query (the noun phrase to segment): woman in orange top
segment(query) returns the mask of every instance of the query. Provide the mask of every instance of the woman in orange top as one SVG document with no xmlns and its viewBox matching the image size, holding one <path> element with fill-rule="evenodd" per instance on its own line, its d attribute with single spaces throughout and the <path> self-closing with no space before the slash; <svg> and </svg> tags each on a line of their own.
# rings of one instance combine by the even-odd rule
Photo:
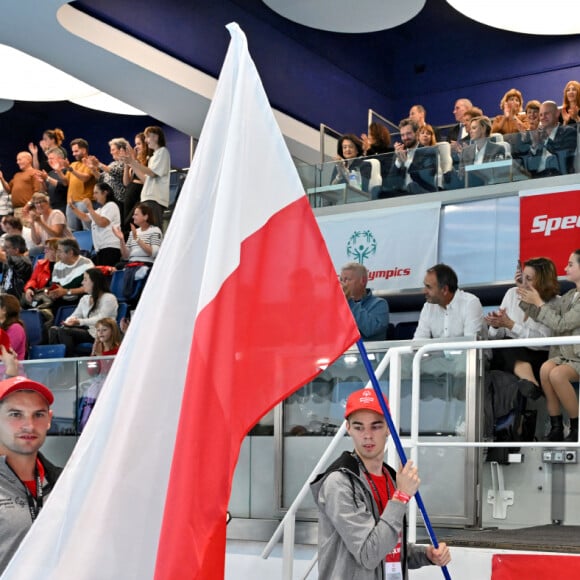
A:
<svg viewBox="0 0 580 580">
<path fill-rule="evenodd" d="M 500 133 L 504 135 L 516 133 L 527 130 L 528 126 L 526 114 L 522 111 L 523 101 L 522 93 L 518 90 L 514 88 L 506 92 L 500 103 L 500 107 L 504 114 L 496 116 L 492 125 L 492 133 Z"/>
</svg>

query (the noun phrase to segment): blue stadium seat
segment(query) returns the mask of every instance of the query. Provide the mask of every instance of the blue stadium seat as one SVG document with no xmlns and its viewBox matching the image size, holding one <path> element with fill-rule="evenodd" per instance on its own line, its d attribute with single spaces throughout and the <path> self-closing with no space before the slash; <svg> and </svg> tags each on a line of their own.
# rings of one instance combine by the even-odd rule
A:
<svg viewBox="0 0 580 580">
<path fill-rule="evenodd" d="M 76 308 L 76 304 L 71 304 L 73 305 L 68 305 L 60 306 L 55 314 L 55 318 L 53 324 L 55 326 L 60 326 L 65 319 L 69 317 L 73 313 Z"/>
<path fill-rule="evenodd" d="M 65 356 L 66 348 L 64 344 L 55 344 L 51 345 L 37 345 L 31 346 L 29 359 L 49 359 L 64 358 Z"/>
<path fill-rule="evenodd" d="M 81 230 L 77 231 L 74 231 L 73 234 L 79 245 L 82 254 L 88 256 L 92 255 L 93 249 L 93 244 L 92 235 L 91 231 L 85 230 Z"/>
<path fill-rule="evenodd" d="M 39 311 L 35 309 L 31 309 L 27 310 L 21 310 L 20 317 L 24 324 L 27 338 L 27 343 L 29 347 L 38 345 L 42 342 L 43 336 L 43 327 L 45 319 Z"/>
<path fill-rule="evenodd" d="M 126 302 L 119 302 L 118 306 L 118 310 L 116 320 L 118 325 L 120 325 L 122 319 L 127 317 L 129 306 Z"/>
</svg>

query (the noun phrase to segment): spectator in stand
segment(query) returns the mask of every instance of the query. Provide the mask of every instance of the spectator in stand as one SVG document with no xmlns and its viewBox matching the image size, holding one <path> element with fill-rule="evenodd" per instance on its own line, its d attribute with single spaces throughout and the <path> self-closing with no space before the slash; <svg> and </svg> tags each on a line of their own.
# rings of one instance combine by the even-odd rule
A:
<svg viewBox="0 0 580 580">
<path fill-rule="evenodd" d="M 477 107 L 471 107 L 464 112 L 463 117 L 463 125 L 467 135 L 458 139 L 450 143 L 453 164 L 456 169 L 458 168 L 460 158 L 462 150 L 470 144 L 470 136 L 469 132 L 471 120 L 475 118 L 484 116 L 482 110 Z"/>
<path fill-rule="evenodd" d="M 376 122 L 372 122 L 369 127 L 369 131 L 368 135 L 363 133 L 361 137 L 363 153 L 366 158 L 374 158 L 378 160 L 380 164 L 380 170 L 383 183 L 387 180 L 393 161 L 393 148 L 391 144 L 391 136 L 389 130 L 383 125 Z M 364 183 L 363 188 L 368 190 L 367 180 L 370 176 L 370 172 L 368 164 L 362 163 L 360 168 L 361 172 L 361 179 Z M 377 193 L 378 197 L 381 197 L 381 193 Z"/>
<path fill-rule="evenodd" d="M 67 204 L 73 202 L 78 209 L 85 212 L 88 211 L 84 200 L 92 198 L 95 177 L 86 162 L 89 154 L 89 143 L 80 137 L 71 141 L 71 151 L 75 161 L 70 164 L 66 158 L 63 161 L 63 168 L 57 171 L 58 178 L 67 184 Z M 88 229 L 88 224 L 81 222 L 73 212 L 67 206 L 66 215 L 68 224 L 71 231 L 75 231 L 83 229 Z"/>
<path fill-rule="evenodd" d="M 7 235 L 21 235 L 25 240 L 29 256 L 33 256 L 42 252 L 42 247 L 37 246 L 32 240 L 31 228 L 23 226 L 21 219 L 12 215 L 10 216 L 5 216 L 1 219 L 0 224 L 4 233 L 0 238 L 0 248 L 3 248 L 4 240 Z"/>
<path fill-rule="evenodd" d="M 452 144 L 463 139 L 468 139 L 468 133 L 463 122 L 465 112 L 474 106 L 469 99 L 464 98 L 460 98 L 455 103 L 453 111 L 457 124 L 451 127 L 447 135 L 447 141 Z"/>
<path fill-rule="evenodd" d="M 135 209 L 133 216 L 133 223 L 131 226 L 131 231 L 125 243 L 122 230 L 117 226 L 113 226 L 113 231 L 119 240 L 122 258 L 128 262 L 143 262 L 149 264 L 153 263 L 161 245 L 162 235 L 161 229 L 152 223 L 154 219 L 153 209 L 148 205 L 141 203 Z"/>
<path fill-rule="evenodd" d="M 58 240 L 58 244 L 56 256 L 58 261 L 54 266 L 52 274 L 52 284 L 47 294 L 52 301 L 52 309 L 54 313 L 62 305 L 68 305 L 76 303 L 85 292 L 82 286 L 84 271 L 95 266 L 90 259 L 80 255 L 80 249 L 76 239 L 63 238 Z"/>
<path fill-rule="evenodd" d="M 49 332 L 49 344 L 64 344 L 66 348 L 66 356 L 74 356 L 76 345 L 87 342 L 93 342 L 96 336 L 96 325 L 99 320 L 106 317 L 116 318 L 118 304 L 115 295 L 109 292 L 108 280 L 99 268 L 90 268 L 83 273 L 82 287 L 85 294 L 80 300 L 74 312 L 63 323 L 61 327 L 52 327 Z"/>
<path fill-rule="evenodd" d="M 465 167 L 471 165 L 478 165 L 495 161 L 506 159 L 506 151 L 502 145 L 490 141 L 489 138 L 491 131 L 491 122 L 489 118 L 485 116 L 480 116 L 472 119 L 469 124 L 469 131 L 471 143 L 461 151 L 459 167 L 459 180 L 463 184 L 465 177 Z M 482 176 L 474 175 L 470 178 L 469 186 L 475 186 L 484 185 L 486 182 Z"/>
<path fill-rule="evenodd" d="M 403 119 L 399 125 L 401 142 L 395 142 L 395 159 L 390 171 L 388 179 L 388 188 L 395 194 L 414 194 L 437 190 L 436 180 L 438 171 L 437 154 L 431 150 L 418 148 L 417 134 L 419 129 L 415 123 L 409 119 Z"/>
<path fill-rule="evenodd" d="M 361 140 L 353 134 L 347 134 L 340 137 L 337 144 L 337 156 L 334 158 L 336 163 L 331 176 L 330 184 L 350 183 L 350 171 L 358 171 L 361 175 L 361 185 L 365 190 L 365 183 L 370 175 L 370 171 L 366 171 L 366 166 L 363 166 L 363 144 Z M 365 172 L 364 179 L 362 173 Z"/>
<path fill-rule="evenodd" d="M 409 118 L 414 122 L 420 127 L 427 125 L 426 117 L 427 111 L 422 105 L 418 104 L 411 107 L 409 113 Z M 440 136 L 438 130 L 429 125 L 433 131 L 435 142 L 440 141 Z"/>
<path fill-rule="evenodd" d="M 109 141 L 110 153 L 113 160 L 109 165 L 102 164 L 95 156 L 89 156 L 87 162 L 97 180 L 97 183 L 104 183 L 110 186 L 113 192 L 114 196 L 112 200 L 118 205 L 122 223 L 123 219 L 124 204 L 126 188 L 123 180 L 125 163 L 121 160 L 126 157 L 129 146 L 129 142 L 123 138 L 115 138 Z"/>
<path fill-rule="evenodd" d="M 364 156 L 374 156 L 392 152 L 393 148 L 391 144 L 391 136 L 388 128 L 381 124 L 373 121 L 369 126 L 368 136 L 366 133 L 361 134 L 362 152 Z"/>
<path fill-rule="evenodd" d="M 523 101 L 522 93 L 518 90 L 513 88 L 505 93 L 500 103 L 503 114 L 495 117 L 492 126 L 492 133 L 499 133 L 503 135 L 512 134 L 527 130 L 528 126 L 526 114 L 522 111 Z"/>
<path fill-rule="evenodd" d="M 35 192 L 40 191 L 44 191 L 44 185 L 37 177 L 38 171 L 33 168 L 32 163 L 32 155 L 26 151 L 18 153 L 16 159 L 19 171 L 15 173 L 11 181 L 8 183 L 0 171 L 0 180 L 4 189 L 11 195 L 11 199 L 14 210 L 14 214 L 19 218 L 24 207 L 30 200 Z"/>
<path fill-rule="evenodd" d="M 66 156 L 61 147 L 53 147 L 47 151 L 47 159 L 49 166 L 48 171 L 42 171 L 41 175 L 46 184 L 48 196 L 49 196 L 51 207 L 60 211 L 65 214 L 67 205 L 67 184 L 62 172 L 65 162 Z"/>
<path fill-rule="evenodd" d="M 560 122 L 564 125 L 574 125 L 579 122 L 580 106 L 580 82 L 571 79 L 566 85 L 563 92 L 563 102 L 560 111 Z"/>
<path fill-rule="evenodd" d="M 0 294 L 0 326 L 9 336 L 12 349 L 15 351 L 19 360 L 23 360 L 27 358 L 27 344 L 26 333 L 23 322 L 20 318 L 21 307 L 17 298 L 11 295 L 5 294 Z"/>
<path fill-rule="evenodd" d="M 99 320 L 96 325 L 96 334 L 95 339 L 91 353 L 91 356 L 111 356 L 116 355 L 120 347 L 122 339 L 122 335 L 115 318 L 106 317 Z"/>
<path fill-rule="evenodd" d="M 86 366 L 89 373 L 93 378 L 85 392 L 81 395 L 78 415 L 79 419 L 79 432 L 83 430 L 93 409 L 102 387 L 105 379 L 115 359 L 109 359 L 91 362 Z M 115 319 L 107 317 L 99 320 L 96 325 L 96 334 L 91 355 L 93 357 L 98 357 L 113 356 L 117 354 L 121 344 L 122 336 Z"/>
<path fill-rule="evenodd" d="M 59 239 L 55 238 L 50 238 L 45 241 L 44 250 L 44 257 L 37 260 L 29 280 L 25 284 L 21 302 L 23 308 L 43 308 L 50 305 L 47 299 L 47 289 L 50 284 L 55 263 Z"/>
<path fill-rule="evenodd" d="M 72 238 L 73 236 L 67 225 L 67 221 L 65 216 L 60 210 L 56 210 L 51 207 L 48 195 L 41 193 L 35 193 L 32 198 L 30 205 L 25 208 L 23 214 L 30 219 L 32 239 L 36 245 L 44 245 L 47 239 L 52 238 Z"/>
<path fill-rule="evenodd" d="M 0 261 L 3 265 L 2 270 L 1 292 L 5 294 L 10 294 L 14 296 L 19 300 L 21 297 L 26 283 L 30 278 L 32 271 L 32 266 L 29 258 L 26 254 L 27 250 L 25 241 L 23 237 L 19 235 L 8 235 L 4 241 L 4 249 L 0 251 Z"/>
<path fill-rule="evenodd" d="M 540 257 L 525 261 L 523 273 L 518 265 L 515 278 L 516 285 L 507 291 L 498 310 L 487 315 L 485 319 L 489 326 L 488 335 L 490 339 L 541 338 L 552 336 L 552 330 L 545 325 L 525 315 L 520 305 L 518 294 L 519 288 L 535 288 L 545 303 L 555 304 L 560 300 L 556 266 L 550 258 Z M 514 374 L 519 378 L 519 390 L 525 396 L 536 400 L 541 396 L 540 381 L 540 368 L 547 359 L 549 347 L 517 347 L 502 349 L 494 349 L 490 368 Z"/>
<path fill-rule="evenodd" d="M 541 386 L 546 398 L 547 410 L 550 418 L 551 428 L 546 440 L 556 442 L 578 442 L 578 400 L 572 383 L 578 382 L 580 374 L 580 353 L 577 345 L 555 345 L 550 348 L 550 358 L 542 366 L 540 370 Z M 580 302 L 577 298 L 580 291 L 580 249 L 576 249 L 570 256 L 566 269 L 566 278 L 576 285 L 558 301 L 545 302 L 536 288 L 532 286 L 518 289 L 518 294 L 521 301 L 520 305 L 526 315 L 553 330 L 555 336 L 580 335 Z M 570 432 L 564 439 L 563 419 L 561 412 L 562 406 L 570 418 Z"/>
<path fill-rule="evenodd" d="M 420 147 L 431 146 L 436 145 L 436 141 L 435 132 L 434 128 L 428 124 L 424 124 L 419 127 L 418 136 L 417 134 L 418 142 Z"/>
<path fill-rule="evenodd" d="M 414 339 L 440 338 L 470 336 L 480 334 L 483 329 L 483 310 L 479 299 L 474 295 L 458 289 L 458 277 L 452 268 L 444 264 L 437 264 L 427 270 L 424 282 L 424 291 L 426 302 L 421 311 L 419 322 L 414 335 Z"/>
<path fill-rule="evenodd" d="M 5 189 L 4 185 L 4 181 L 2 172 L 0 170 L 0 218 L 13 214 L 13 208 L 11 198 L 9 191 Z"/>
<path fill-rule="evenodd" d="M 71 203 L 70 209 L 84 222 L 90 221 L 93 242 L 93 246 L 96 252 L 95 264 L 99 266 L 105 265 L 112 266 L 116 265 L 121 259 L 120 243 L 112 228 L 121 226 L 120 212 L 118 205 L 114 200 L 113 190 L 109 184 L 98 182 L 94 188 L 94 199 L 100 206 L 94 210 L 91 200 L 87 199 L 85 203 L 88 209 L 88 213 L 82 212 Z"/>
<path fill-rule="evenodd" d="M 140 202 L 143 182 L 135 172 L 129 163 L 124 163 L 123 183 L 126 187 L 123 213 L 124 217 L 122 227 L 125 237 L 129 233 L 135 206 Z M 142 166 L 147 166 L 149 159 L 153 153 L 149 148 L 146 142 L 145 134 L 141 132 L 136 135 L 134 139 L 134 147 L 131 153 Z"/>
<path fill-rule="evenodd" d="M 54 129 L 45 131 L 39 144 L 40 148 L 31 142 L 28 147 L 29 150 L 33 158 L 33 166 L 35 169 L 39 169 L 45 172 L 50 172 L 51 166 L 48 157 L 48 152 L 52 149 L 56 148 L 60 150 L 63 158 L 67 158 L 67 152 L 62 146 L 65 136 L 63 131 L 59 127 Z"/>
<path fill-rule="evenodd" d="M 525 110 L 528 123 L 528 128 L 530 131 L 538 129 L 540 120 L 539 115 L 541 104 L 538 100 L 530 100 L 526 105 Z"/>
<path fill-rule="evenodd" d="M 577 135 L 574 127 L 558 125 L 559 112 L 557 104 L 552 101 L 546 101 L 541 104 L 540 111 L 540 128 L 536 131 L 528 131 L 519 139 L 516 155 L 524 160 L 526 168 L 533 177 L 543 177 L 574 173 L 574 158 L 576 149 Z"/>
<path fill-rule="evenodd" d="M 171 166 L 170 153 L 166 146 L 166 140 L 163 130 L 156 126 L 149 126 L 144 131 L 146 143 L 152 153 L 146 166 L 141 163 L 129 146 L 126 155 L 122 156 L 121 160 L 129 164 L 135 175 L 144 183 L 141 194 L 141 203 L 145 203 L 153 209 L 154 223 L 161 227 L 163 223 L 163 211 L 169 207 L 170 187 L 170 174 Z"/>
<path fill-rule="evenodd" d="M 387 301 L 381 298 L 373 296 L 372 291 L 366 288 L 368 280 L 368 271 L 364 265 L 355 262 L 351 262 L 342 266 L 340 280 L 344 293 L 362 338 L 366 341 L 385 340 L 389 322 L 389 309 Z"/>
</svg>

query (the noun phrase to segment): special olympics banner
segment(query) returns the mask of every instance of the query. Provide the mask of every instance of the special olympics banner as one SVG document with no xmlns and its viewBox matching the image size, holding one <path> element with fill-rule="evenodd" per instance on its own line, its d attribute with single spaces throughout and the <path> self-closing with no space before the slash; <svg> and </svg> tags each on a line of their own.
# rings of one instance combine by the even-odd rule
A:
<svg viewBox="0 0 580 580">
<path fill-rule="evenodd" d="M 525 191 L 520 192 L 520 258 L 523 262 L 529 258 L 543 256 L 548 257 L 554 261 L 559 275 L 566 275 L 564 270 L 571 252 L 580 247 L 580 186 L 562 186 L 564 187 Z"/>
<path fill-rule="evenodd" d="M 317 220 L 338 274 L 346 262 L 357 262 L 365 265 L 370 273 L 368 286 L 374 290 L 396 290 L 422 287 L 426 269 L 437 263 L 439 224 L 441 204 L 436 202 L 426 204 L 327 216 L 317 216 Z"/>
</svg>

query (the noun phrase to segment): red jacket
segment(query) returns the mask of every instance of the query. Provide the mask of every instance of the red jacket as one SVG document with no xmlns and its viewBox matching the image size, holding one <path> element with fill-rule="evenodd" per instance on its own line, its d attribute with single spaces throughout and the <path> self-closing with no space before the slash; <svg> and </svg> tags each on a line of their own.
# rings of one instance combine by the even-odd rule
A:
<svg viewBox="0 0 580 580">
<path fill-rule="evenodd" d="M 34 267 L 31 277 L 24 287 L 24 291 L 25 291 L 31 288 L 35 290 L 39 290 L 45 288 L 48 284 L 51 278 L 51 274 L 50 261 L 45 258 L 37 261 Z"/>
</svg>

